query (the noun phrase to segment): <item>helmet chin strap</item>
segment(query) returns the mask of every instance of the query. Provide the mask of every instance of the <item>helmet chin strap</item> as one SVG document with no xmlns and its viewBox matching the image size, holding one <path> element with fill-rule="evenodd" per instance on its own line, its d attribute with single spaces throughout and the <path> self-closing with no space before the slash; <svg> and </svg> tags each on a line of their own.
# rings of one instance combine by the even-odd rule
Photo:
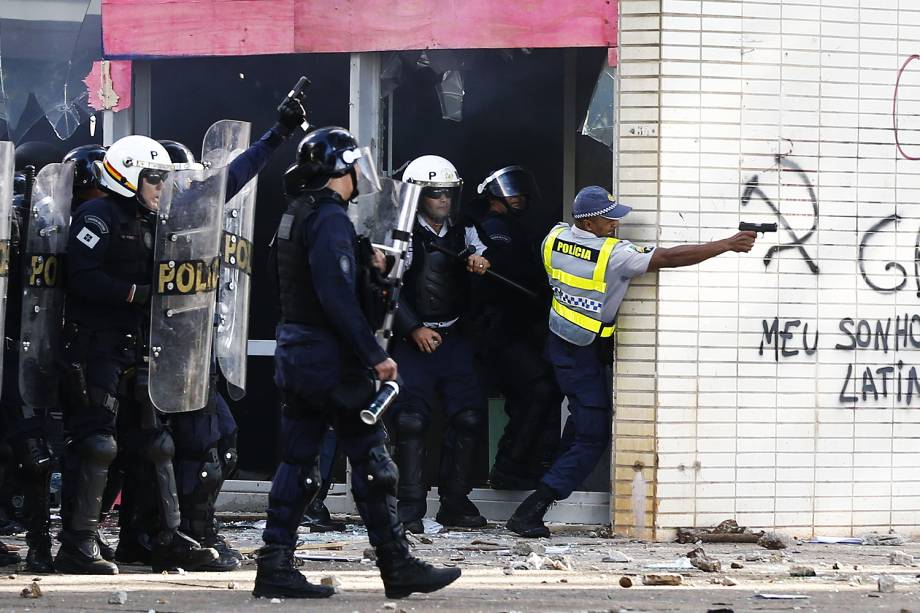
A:
<svg viewBox="0 0 920 613">
<path fill-rule="evenodd" d="M 354 202 L 356 198 L 360 195 L 359 188 L 358 190 L 357 174 L 354 165 L 352 165 L 349 170 L 349 173 L 352 179 L 352 190 L 351 194 L 348 199 L 349 202 Z"/>
</svg>

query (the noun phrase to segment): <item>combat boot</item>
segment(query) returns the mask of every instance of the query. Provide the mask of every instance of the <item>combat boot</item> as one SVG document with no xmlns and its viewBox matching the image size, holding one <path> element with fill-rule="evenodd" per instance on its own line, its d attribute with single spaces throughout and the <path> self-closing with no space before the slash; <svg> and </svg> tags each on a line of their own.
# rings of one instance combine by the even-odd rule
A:
<svg viewBox="0 0 920 613">
<path fill-rule="evenodd" d="M 521 503 L 507 523 L 506 528 L 526 538 L 533 538 L 550 537 L 550 532 L 543 522 L 543 518 L 549 508 L 555 501 L 555 493 L 547 486 L 541 483 L 537 489 Z"/>
<path fill-rule="evenodd" d="M 404 539 L 379 545 L 375 549 L 377 558 L 376 564 L 380 571 L 385 588 L 385 594 L 387 598 L 397 599 L 406 597 L 413 593 L 430 593 L 447 586 L 460 577 L 462 571 L 457 568 L 436 568 L 430 564 L 412 556 Z"/>
<path fill-rule="evenodd" d="M 224 538 L 217 533 L 215 522 L 208 522 L 209 528 L 204 530 L 204 534 L 200 536 L 195 534 L 202 547 L 210 548 L 216 551 L 219 556 L 213 561 L 201 566 L 196 570 L 210 572 L 228 572 L 238 569 L 241 565 L 242 555 L 237 551 L 228 545 Z"/>
<path fill-rule="evenodd" d="M 332 596 L 336 590 L 330 586 L 311 584 L 303 574 L 296 570 L 293 563 L 293 550 L 283 545 L 275 544 L 267 544 L 257 551 L 257 572 L 254 589 L 252 593 L 254 597 L 263 598 L 326 598 Z"/>
<path fill-rule="evenodd" d="M 344 522 L 333 520 L 329 511 L 321 498 L 317 497 L 305 512 L 301 526 L 309 527 L 311 533 L 334 532 L 340 532 L 346 530 L 346 525 Z"/>
<path fill-rule="evenodd" d="M 61 537 L 62 544 L 54 561 L 54 566 L 57 572 L 67 574 L 118 575 L 118 566 L 102 558 L 93 533 L 88 533 L 73 534 L 63 533 Z"/>
<path fill-rule="evenodd" d="M 106 560 L 111 562 L 115 560 L 116 552 L 102 532 L 101 529 L 97 529 L 95 539 L 100 551 L 101 556 Z"/>
<path fill-rule="evenodd" d="M 471 502 L 467 496 L 453 497 L 455 496 L 446 496 L 441 498 L 440 503 L 440 508 L 436 516 L 436 520 L 441 524 L 447 527 L 478 528 L 485 526 L 487 523 L 486 519 L 481 515 L 477 507 Z"/>
<path fill-rule="evenodd" d="M 117 546 L 114 552 L 114 560 L 123 564 L 135 564 L 150 565 L 152 555 L 150 541 L 149 537 L 143 534 L 127 528 L 122 528 L 119 532 L 119 537 Z"/>
<path fill-rule="evenodd" d="M 423 518 L 427 509 L 426 500 L 400 500 L 398 503 L 398 516 L 405 532 L 410 532 L 414 534 L 424 534 L 424 529 Z"/>
<path fill-rule="evenodd" d="M 29 572 L 41 574 L 46 573 L 53 573 L 55 570 L 51 550 L 51 541 L 50 536 L 45 535 L 41 537 L 27 537 L 28 551 L 26 558 L 26 568 Z"/>
<path fill-rule="evenodd" d="M 19 553 L 11 549 L 4 543 L 0 542 L 0 566 L 5 566 L 21 563 L 21 557 Z"/>
<path fill-rule="evenodd" d="M 151 554 L 151 566 L 155 572 L 175 570 L 179 568 L 191 571 L 197 570 L 201 567 L 214 561 L 218 558 L 218 552 L 211 548 L 202 548 L 195 540 L 179 531 L 171 532 L 168 542 L 162 543 L 154 543 Z"/>
</svg>

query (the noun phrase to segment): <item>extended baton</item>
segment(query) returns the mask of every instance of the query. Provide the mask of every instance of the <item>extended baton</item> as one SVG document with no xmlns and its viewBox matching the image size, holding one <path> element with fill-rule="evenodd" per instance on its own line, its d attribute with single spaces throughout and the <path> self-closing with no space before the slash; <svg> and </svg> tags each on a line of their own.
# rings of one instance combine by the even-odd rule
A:
<svg viewBox="0 0 920 613">
<path fill-rule="evenodd" d="M 533 299 L 538 299 L 537 294 L 531 290 L 501 274 L 489 269 L 485 271 L 485 275 L 493 278 L 511 287 Z M 472 250 L 466 249 L 460 253 L 456 253 L 438 244 L 432 242 L 427 244 L 429 247 L 453 258 L 460 260 L 465 260 L 468 256 L 472 254 Z"/>
</svg>

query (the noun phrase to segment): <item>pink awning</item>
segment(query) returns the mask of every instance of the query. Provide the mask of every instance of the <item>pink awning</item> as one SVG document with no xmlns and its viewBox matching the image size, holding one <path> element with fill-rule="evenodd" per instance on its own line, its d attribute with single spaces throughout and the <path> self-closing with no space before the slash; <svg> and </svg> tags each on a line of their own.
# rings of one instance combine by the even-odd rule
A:
<svg viewBox="0 0 920 613">
<path fill-rule="evenodd" d="M 402 50 L 418 49 L 610 47 L 616 47 L 617 0 L 205 0 L 102 0 L 104 53 L 109 58 L 210 56 Z"/>
</svg>

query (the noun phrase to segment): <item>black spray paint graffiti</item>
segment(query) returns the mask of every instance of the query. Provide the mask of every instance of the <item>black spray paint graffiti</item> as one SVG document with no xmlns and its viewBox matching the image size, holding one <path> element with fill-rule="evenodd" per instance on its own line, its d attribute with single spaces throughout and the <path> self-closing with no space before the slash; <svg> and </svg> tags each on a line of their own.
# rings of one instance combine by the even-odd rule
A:
<svg viewBox="0 0 920 613">
<path fill-rule="evenodd" d="M 802 236 L 797 233 L 775 203 L 761 190 L 759 175 L 755 175 L 746 182 L 744 191 L 741 200 L 741 205 L 746 206 L 754 196 L 764 201 L 773 211 L 777 216 L 780 225 L 792 240 L 769 248 L 764 257 L 764 265 L 768 266 L 776 254 L 782 251 L 791 249 L 798 250 L 812 273 L 818 274 L 819 270 L 818 266 L 803 245 L 812 235 L 817 228 L 819 213 L 818 204 L 813 186 L 806 173 L 793 161 L 784 156 L 777 155 L 775 159 L 780 173 L 789 172 L 795 173 L 802 184 L 807 190 L 813 210 L 813 219 L 811 228 Z"/>
<path fill-rule="evenodd" d="M 884 271 L 897 270 L 900 275 L 900 279 L 896 284 L 889 287 L 880 286 L 873 281 L 865 269 L 866 263 L 865 252 L 870 240 L 874 235 L 883 231 L 891 224 L 896 224 L 901 221 L 901 217 L 896 214 L 884 218 L 872 226 L 863 236 L 859 244 L 858 261 L 860 273 L 867 285 L 879 293 L 894 293 L 904 288 L 908 281 L 909 275 L 906 269 L 902 264 L 892 261 L 885 264 Z M 920 230 L 915 237 L 913 269 L 914 267 L 914 279 L 917 289 L 917 296 L 920 297 Z"/>
<path fill-rule="evenodd" d="M 893 398 L 898 402 L 910 406 L 915 397 L 920 402 L 920 373 L 917 366 L 905 365 L 904 360 L 898 360 L 894 364 L 874 367 L 864 366 L 857 367 L 848 363 L 839 395 L 840 402 L 847 404 Z M 844 318 L 839 321 L 839 330 L 844 336 L 843 341 L 835 344 L 833 349 L 837 351 L 879 351 L 886 355 L 892 352 L 920 349 L 920 314 L 904 314 L 882 320 Z M 762 336 L 760 344 L 759 355 L 772 351 L 775 361 L 799 355 L 798 341 L 794 339 L 797 334 L 801 334 L 801 345 L 805 355 L 811 355 L 817 352 L 819 335 L 816 326 L 813 337 L 808 334 L 808 321 L 803 326 L 800 320 L 782 320 L 775 318 L 770 322 L 762 320 Z"/>
</svg>

